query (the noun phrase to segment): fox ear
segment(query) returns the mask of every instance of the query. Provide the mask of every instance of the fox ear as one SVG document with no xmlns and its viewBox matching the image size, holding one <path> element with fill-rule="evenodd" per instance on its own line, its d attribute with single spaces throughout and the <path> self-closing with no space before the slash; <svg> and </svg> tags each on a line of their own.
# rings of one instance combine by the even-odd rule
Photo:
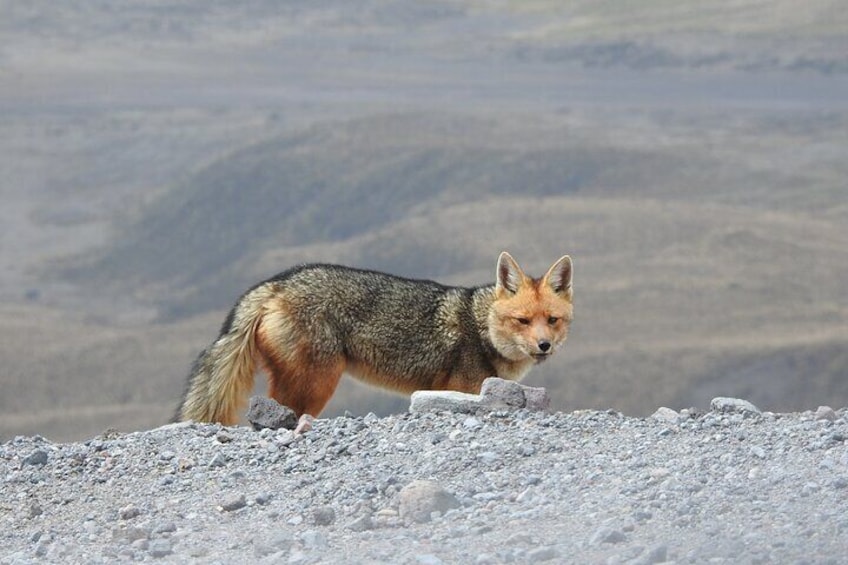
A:
<svg viewBox="0 0 848 565">
<path fill-rule="evenodd" d="M 513 294 L 517 292 L 523 282 L 524 277 L 524 273 L 510 254 L 504 251 L 500 254 L 497 265 L 496 284 L 496 292 L 499 294 L 505 291 Z"/>
<path fill-rule="evenodd" d="M 565 255 L 552 265 L 544 277 L 544 281 L 551 286 L 554 292 L 571 297 L 572 293 L 572 283 L 573 265 L 570 256 Z"/>
</svg>

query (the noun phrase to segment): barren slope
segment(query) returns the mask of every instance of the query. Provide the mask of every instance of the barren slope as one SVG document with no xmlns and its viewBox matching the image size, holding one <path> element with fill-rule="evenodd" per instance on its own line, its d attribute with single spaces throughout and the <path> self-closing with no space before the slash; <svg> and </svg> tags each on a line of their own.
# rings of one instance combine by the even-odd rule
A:
<svg viewBox="0 0 848 565">
<path fill-rule="evenodd" d="M 257 0 L 244 3 L 136 0 L 108 7 L 82 0 L 56 2 L 0 2 L 0 385 L 0 436 L 39 433 L 62 439 L 88 436 L 110 426 L 128 429 L 158 425 L 171 414 L 194 354 L 213 338 L 225 312 L 246 286 L 300 261 L 335 261 L 457 283 L 486 283 L 498 252 L 507 247 L 533 272 L 566 251 L 575 257 L 578 305 L 574 336 L 562 355 L 530 376 L 552 390 L 557 408 L 612 407 L 640 415 L 661 405 L 702 405 L 715 394 L 741 395 L 771 409 L 794 410 L 846 402 L 848 310 L 844 295 L 848 242 L 848 72 L 848 12 L 837 2 L 730 0 L 708 5 L 650 0 L 629 3 L 325 1 L 302 4 Z M 403 400 L 348 387 L 333 402 L 333 411 L 402 410 Z"/>
</svg>

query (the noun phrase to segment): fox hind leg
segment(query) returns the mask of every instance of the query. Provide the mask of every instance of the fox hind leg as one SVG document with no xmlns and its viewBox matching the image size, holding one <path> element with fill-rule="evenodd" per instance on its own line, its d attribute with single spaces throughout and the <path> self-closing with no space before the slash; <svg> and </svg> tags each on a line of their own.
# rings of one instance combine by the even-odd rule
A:
<svg viewBox="0 0 848 565">
<path fill-rule="evenodd" d="M 269 396 L 279 403 L 292 409 L 299 417 L 304 414 L 315 416 L 319 415 L 335 392 L 344 370 L 344 363 L 342 359 L 329 363 L 324 363 L 307 366 L 300 364 L 296 366 L 281 366 L 277 363 L 266 363 L 268 370 Z"/>
<path fill-rule="evenodd" d="M 344 355 L 336 348 L 330 333 L 316 341 L 323 346 L 316 349 L 315 342 L 306 336 L 317 334 L 315 330 L 311 330 L 299 326 L 286 303 L 278 301 L 266 313 L 257 332 L 257 350 L 268 375 L 268 395 L 279 403 L 294 410 L 299 417 L 303 415 L 318 416 L 335 391 L 346 365 Z"/>
</svg>

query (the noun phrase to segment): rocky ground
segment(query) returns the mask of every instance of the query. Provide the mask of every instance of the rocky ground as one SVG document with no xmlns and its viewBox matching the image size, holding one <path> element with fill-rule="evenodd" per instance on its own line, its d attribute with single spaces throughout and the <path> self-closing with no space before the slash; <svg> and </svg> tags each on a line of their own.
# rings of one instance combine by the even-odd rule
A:
<svg viewBox="0 0 848 565">
<path fill-rule="evenodd" d="M 130 434 L 107 433 L 83 443 L 56 444 L 40 437 L 19 437 L 0 446 L 0 563 L 89 563 L 135 561 L 226 563 L 540 563 L 845 563 L 848 548 L 848 409 L 774 415 L 734 399 L 717 399 L 704 411 L 660 409 L 650 418 L 629 418 L 613 412 L 585 411 L 561 413 L 492 407 L 472 413 L 424 410 L 383 418 L 370 416 L 314 420 L 313 428 L 298 437 L 289 431 L 182 423 Z"/>
</svg>

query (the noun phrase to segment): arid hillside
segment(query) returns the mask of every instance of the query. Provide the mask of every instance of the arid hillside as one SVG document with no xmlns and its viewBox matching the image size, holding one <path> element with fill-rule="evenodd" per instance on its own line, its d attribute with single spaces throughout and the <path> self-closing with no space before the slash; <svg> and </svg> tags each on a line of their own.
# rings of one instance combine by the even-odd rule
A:
<svg viewBox="0 0 848 565">
<path fill-rule="evenodd" d="M 330 261 L 456 284 L 490 283 L 498 253 L 507 248 L 529 272 L 538 273 L 565 252 L 575 260 L 576 320 L 571 339 L 558 357 L 533 371 L 528 380 L 551 391 L 555 409 L 610 408 L 642 416 L 661 406 L 705 406 L 714 395 L 743 396 L 769 411 L 848 405 L 848 187 L 848 20 L 834 2 L 778 3 L 726 1 L 720 9 L 646 1 L 613 8 L 605 3 L 501 2 L 350 2 L 222 4 L 136 1 L 108 10 L 80 0 L 66 3 L 10 3 L 0 26 L 0 396 L 0 437 L 37 433 L 56 439 L 79 439 L 111 427 L 127 430 L 161 425 L 173 413 L 193 357 L 213 339 L 231 303 L 250 285 L 299 262 Z M 404 411 L 406 400 L 345 382 L 329 413 Z"/>
</svg>

